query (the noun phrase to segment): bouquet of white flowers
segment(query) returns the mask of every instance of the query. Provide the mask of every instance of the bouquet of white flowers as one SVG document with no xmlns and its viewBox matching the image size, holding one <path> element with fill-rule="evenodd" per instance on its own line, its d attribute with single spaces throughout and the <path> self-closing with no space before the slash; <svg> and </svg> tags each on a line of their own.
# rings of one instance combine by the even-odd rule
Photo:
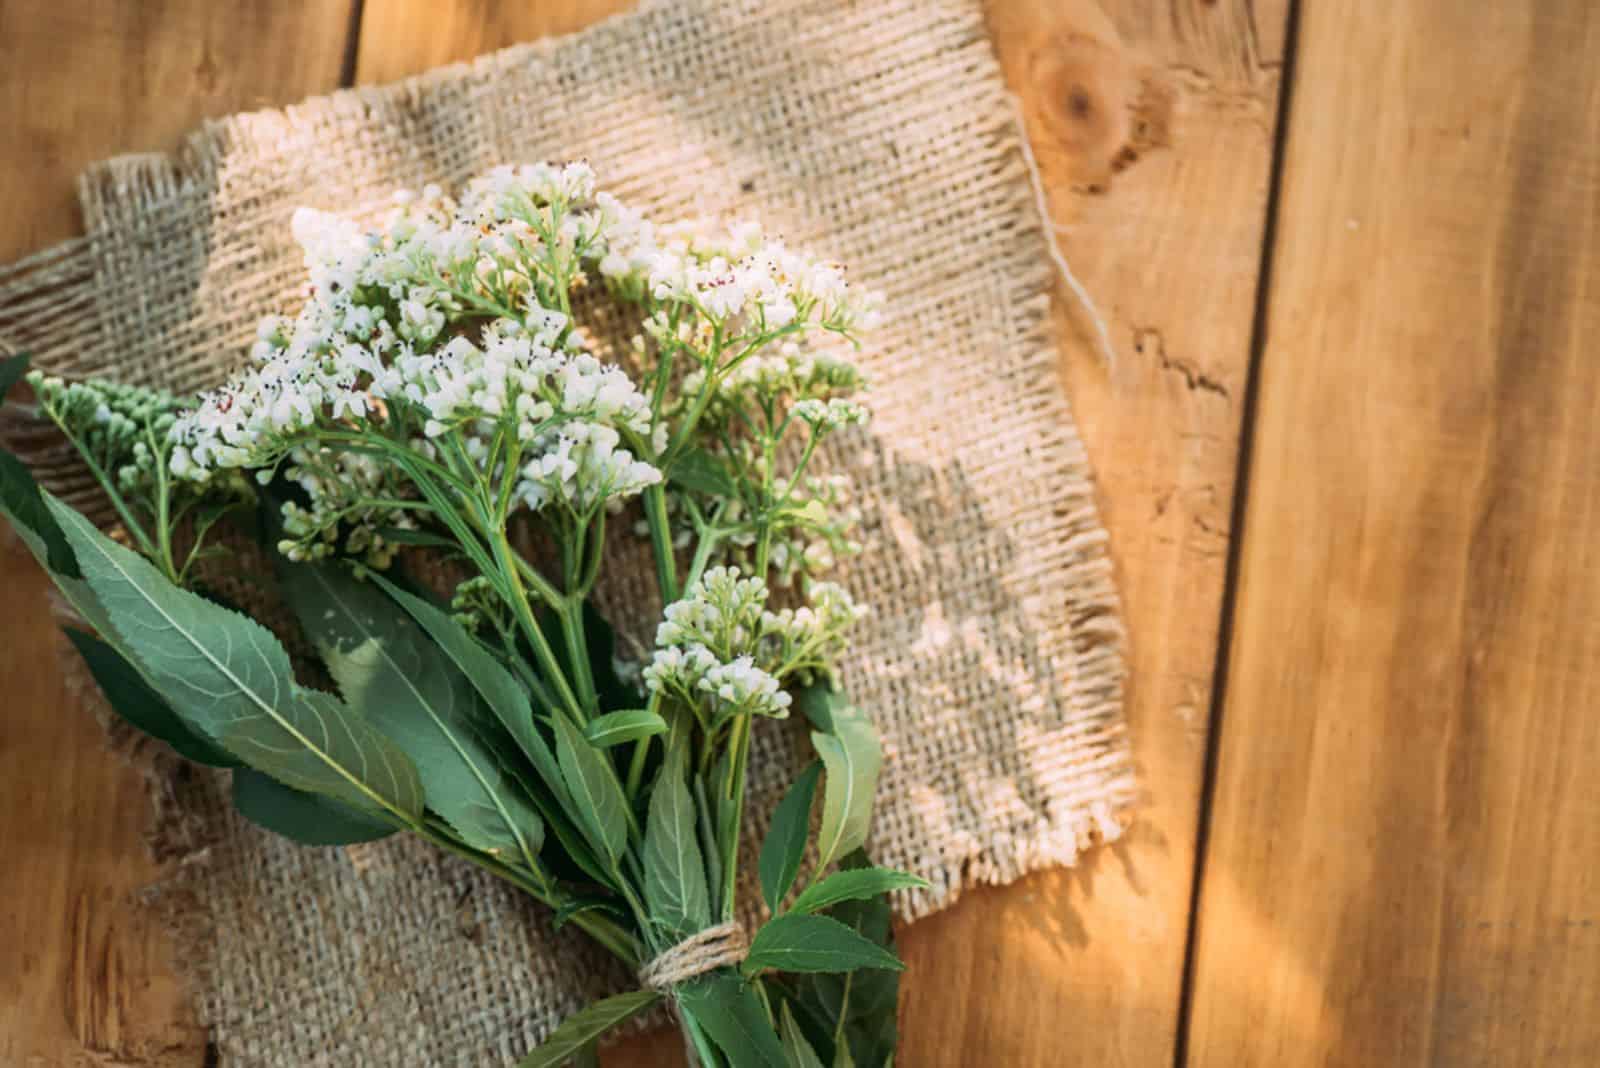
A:
<svg viewBox="0 0 1600 1068">
<path fill-rule="evenodd" d="M 864 417 L 861 372 L 841 353 L 877 314 L 834 267 L 795 253 L 752 226 L 655 225 L 596 187 L 587 165 L 499 167 L 451 198 L 435 188 L 404 196 L 376 233 L 338 216 L 303 210 L 293 220 L 311 277 L 299 315 L 263 321 L 248 370 L 191 404 L 147 389 L 28 375 L 37 406 L 74 444 L 120 520 L 120 541 L 38 486 L 16 457 L 0 452 L 0 505 L 88 628 L 70 633 L 113 708 L 193 761 L 232 769 L 236 807 L 257 824 L 312 845 L 351 843 L 409 831 L 496 874 L 550 907 L 554 924 L 574 923 L 638 973 L 641 990 L 601 1001 L 566 1021 L 523 1064 L 590 1062 L 601 1034 L 661 1000 L 671 1001 L 694 1059 L 705 1065 L 880 1065 L 893 1059 L 898 960 L 890 947 L 885 894 L 921 880 L 870 865 L 862 855 L 881 755 L 873 724 L 837 690 L 831 668 L 862 608 L 821 574 L 853 548 L 846 486 L 809 471 L 819 442 Z M 817 755 L 776 807 L 755 868 L 766 921 L 746 939 L 740 853 L 752 722 L 800 710 Z M 635 500 L 664 610 L 651 653 L 622 664 L 593 596 L 618 524 Z M 276 584 L 298 620 L 298 635 L 277 635 L 223 603 L 207 576 L 226 551 L 223 526 L 249 532 L 277 549 Z M 612 363 L 597 357 L 583 329 L 587 313 L 637 318 L 633 349 Z M 441 591 L 405 571 L 413 553 L 448 561 L 457 580 Z M 26 368 L 22 357 L 0 365 L 0 386 L 14 385 Z M 315 648 L 319 663 L 293 660 L 279 638 Z"/>
</svg>

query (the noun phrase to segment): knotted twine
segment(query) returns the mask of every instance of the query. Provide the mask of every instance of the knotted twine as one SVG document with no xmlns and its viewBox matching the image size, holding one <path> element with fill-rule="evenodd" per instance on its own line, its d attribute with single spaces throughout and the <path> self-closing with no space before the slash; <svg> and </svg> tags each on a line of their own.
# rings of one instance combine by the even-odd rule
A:
<svg viewBox="0 0 1600 1068">
<path fill-rule="evenodd" d="M 0 271 L 0 332 L 54 373 L 114 378 L 186 391 L 214 384 L 240 362 L 261 313 L 294 310 L 305 272 L 287 222 L 298 204 L 377 218 L 395 187 L 458 183 L 499 163 L 588 157 L 606 186 L 661 220 L 708 212 L 760 218 L 789 243 L 848 264 L 852 280 L 884 292 L 889 320 L 861 359 L 874 380 L 872 430 L 839 441 L 824 461 L 852 482 L 864 519 L 846 583 L 872 610 L 843 664 L 842 681 L 884 732 L 886 757 L 871 846 L 875 861 L 925 876 L 930 888 L 895 895 L 902 920 L 943 908 L 967 888 L 1073 860 L 1091 842 L 1115 834 L 1135 791 L 1123 726 L 1120 614 L 1085 453 L 1058 383 L 1048 318 L 1053 271 L 1020 133 L 976 0 L 685 0 L 651 7 L 568 38 L 519 47 L 384 88 L 351 91 L 207 125 L 175 156 L 124 157 L 93 168 L 80 183 L 88 235 Z M 182 929 L 179 956 L 196 972 L 201 1013 L 226 1065 L 341 1065 L 358 1049 L 365 1065 L 473 1065 L 513 1060 L 555 1022 L 597 996 L 634 986 L 634 977 L 513 891 L 414 840 L 394 839 L 350 851 L 304 849 L 250 827 L 232 813 L 225 779 L 199 774 L 167 783 L 159 844 L 185 862 L 160 897 Z M 765 723 L 752 743 L 747 850 L 810 746 L 801 730 Z M 613 619 L 649 623 L 648 568 L 607 591 Z"/>
<path fill-rule="evenodd" d="M 744 960 L 749 948 L 742 923 L 729 922 L 700 931 L 664 951 L 646 963 L 638 972 L 639 983 L 645 988 L 665 993 L 686 982 L 725 966 L 736 966 Z"/>
</svg>

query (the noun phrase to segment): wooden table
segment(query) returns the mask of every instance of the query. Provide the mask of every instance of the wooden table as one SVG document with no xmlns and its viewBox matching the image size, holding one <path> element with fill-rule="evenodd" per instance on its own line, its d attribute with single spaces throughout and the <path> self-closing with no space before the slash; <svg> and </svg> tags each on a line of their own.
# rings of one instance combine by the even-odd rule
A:
<svg viewBox="0 0 1600 1068">
<path fill-rule="evenodd" d="M 1592 1065 L 1600 1062 L 1600 821 L 1600 416 L 1600 281 L 1600 6 L 1589 0 L 1353 0 L 1059 0 L 992 0 L 990 23 L 1011 83 L 1021 96 L 1069 257 L 1110 319 L 1120 358 L 1109 375 L 1093 355 L 1080 315 L 1061 306 L 1062 369 L 1096 464 L 1133 636 L 1131 727 L 1150 800 L 1134 833 L 1076 868 L 976 894 L 904 932 L 903 1065 Z M 112 152 L 170 147 L 198 118 L 400 75 L 600 19 L 623 0 L 488 4 L 487 0 L 15 0 L 0 7 L 0 257 L 10 258 L 74 232 L 73 174 Z M 39 572 L 13 547 L 0 572 L 0 1065 L 202 1065 L 207 1053 L 162 938 L 127 902 L 156 872 L 140 841 L 147 814 L 137 774 L 106 753 L 99 728 L 63 687 Z M 614 1050 L 610 1065 L 671 1062 L 665 1037 Z"/>
</svg>

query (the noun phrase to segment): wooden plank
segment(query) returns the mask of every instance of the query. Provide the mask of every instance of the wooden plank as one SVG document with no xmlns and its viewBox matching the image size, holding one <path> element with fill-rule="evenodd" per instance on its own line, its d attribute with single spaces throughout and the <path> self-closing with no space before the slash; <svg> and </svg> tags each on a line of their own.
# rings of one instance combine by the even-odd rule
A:
<svg viewBox="0 0 1600 1068">
<path fill-rule="evenodd" d="M 1590 0 L 1514 3 L 1305 4 L 1279 218 L 1233 643 L 1199 929 L 1191 1050 L 1193 1065 L 1588 1066 L 1600 1061 L 1600 792 L 1589 767 L 1600 746 L 1600 367 L 1592 350 L 1600 321 L 1600 9 Z"/>
<path fill-rule="evenodd" d="M 503 3 L 498 0 L 368 0 L 363 9 L 355 78 L 361 84 L 380 84 L 446 64 L 464 61 L 509 45 L 546 36 L 570 33 L 636 7 L 636 0 L 541 0 L 537 3 Z"/>
<path fill-rule="evenodd" d="M 65 686 L 47 608 L 44 577 L 7 532 L 0 535 L 0 578 L 5 608 L 0 619 L 0 821 L 6 907 L 0 910 L 0 1064 L 23 1066 L 142 1064 L 198 1067 L 205 1057 L 205 1035 L 195 1024 L 164 933 L 128 902 L 157 875 L 143 840 L 151 811 L 139 774 L 106 748 L 103 730 Z M 352 10 L 350 0 L 286 5 L 268 0 L 222 5 L 203 0 L 0 3 L 0 146 L 0 257 L 8 260 L 78 231 L 73 179 L 85 164 L 113 153 L 170 148 L 204 116 L 292 101 L 338 85 Z"/>
<path fill-rule="evenodd" d="M 1187 935 L 1194 852 L 1255 286 L 1264 222 L 1286 3 L 1129 0 L 1104 4 L 1111 25 L 1088 0 L 991 0 L 990 21 L 1011 86 L 1022 102 L 1068 258 L 1109 319 L 1118 356 L 1114 373 L 1103 370 L 1083 315 L 1059 300 L 1064 374 L 1097 475 L 1132 642 L 1129 724 L 1148 803 L 1126 839 L 1085 859 L 1075 871 L 1042 874 L 1003 889 L 980 892 L 907 931 L 903 940 L 911 968 L 903 1010 L 905 1064 L 1149 1066 L 1172 1064 Z M 1073 193 L 1074 186 L 1105 188 L 1103 195 Z"/>
</svg>

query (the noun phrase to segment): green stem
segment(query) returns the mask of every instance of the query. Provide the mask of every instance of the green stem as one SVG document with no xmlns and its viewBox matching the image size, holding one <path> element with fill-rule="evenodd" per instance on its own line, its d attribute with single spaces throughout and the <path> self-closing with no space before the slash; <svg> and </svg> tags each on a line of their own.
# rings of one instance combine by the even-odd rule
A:
<svg viewBox="0 0 1600 1068">
<path fill-rule="evenodd" d="M 814 427 L 792 476 L 778 500 L 782 502 L 787 502 L 804 473 L 822 436 L 821 430 Z"/>
<path fill-rule="evenodd" d="M 648 754 L 653 740 L 649 735 L 634 741 L 626 783 L 626 793 L 630 800 L 637 798 Z M 658 712 L 661 701 L 661 691 L 652 691 L 647 703 L 647 711 Z"/>
<path fill-rule="evenodd" d="M 690 1040 L 691 1048 L 697 1065 L 692 1065 L 691 1068 L 720 1068 L 720 1061 L 713 1045 L 705 1034 L 697 1021 L 689 1014 L 680 1010 L 680 1017 L 683 1030 Z"/>
<path fill-rule="evenodd" d="M 585 723 L 584 707 L 572 689 L 553 650 L 533 615 L 518 566 L 519 562 L 526 564 L 512 551 L 502 529 L 492 540 L 492 547 L 503 578 L 507 585 L 506 599 L 542 667 L 555 687 L 559 698 L 578 725 Z"/>
<path fill-rule="evenodd" d="M 677 583 L 676 564 L 666 506 L 664 483 L 657 483 L 644 490 L 644 507 L 654 553 L 659 587 L 663 604 L 670 604 L 678 600 L 679 590 Z"/>
<path fill-rule="evenodd" d="M 712 552 L 723 536 L 718 530 L 702 530 L 695 554 L 685 579 L 685 588 L 692 588 L 701 577 L 708 563 Z"/>
<path fill-rule="evenodd" d="M 693 786 L 699 818 L 699 828 L 703 855 L 708 868 L 708 884 L 713 894 L 720 892 L 723 886 L 721 853 L 711 821 L 711 807 L 704 788 L 704 779 L 698 775 L 693 777 Z M 717 900 L 709 902 L 713 913 L 722 911 Z"/>
<path fill-rule="evenodd" d="M 137 521 L 110 477 L 102 466 L 76 437 L 70 433 L 64 423 L 51 412 L 52 419 L 74 447 L 106 493 L 129 535 L 133 537 L 146 557 L 156 562 L 160 559 L 158 550 L 142 527 Z"/>
<path fill-rule="evenodd" d="M 751 715 L 745 713 L 736 720 L 730 742 L 733 754 L 729 770 L 728 798 L 732 802 L 728 824 L 724 829 L 723 854 L 725 860 L 722 875 L 722 913 L 724 922 L 733 921 L 736 888 L 740 832 L 745 799 L 745 782 L 751 731 Z"/>
<path fill-rule="evenodd" d="M 583 597 L 567 597 L 562 604 L 559 615 L 569 659 L 577 685 L 577 697 L 589 713 L 597 714 L 599 710 L 598 698 L 583 628 Z"/>
<path fill-rule="evenodd" d="M 147 425 L 146 430 L 147 445 L 150 449 L 155 466 L 156 488 L 156 508 L 155 527 L 160 555 L 159 563 L 169 581 L 176 585 L 181 585 L 182 576 L 174 560 L 171 534 L 173 523 L 170 506 L 170 495 L 171 491 L 165 457 L 153 431 Z M 197 538 L 203 536 L 203 531 L 196 531 Z"/>
</svg>

